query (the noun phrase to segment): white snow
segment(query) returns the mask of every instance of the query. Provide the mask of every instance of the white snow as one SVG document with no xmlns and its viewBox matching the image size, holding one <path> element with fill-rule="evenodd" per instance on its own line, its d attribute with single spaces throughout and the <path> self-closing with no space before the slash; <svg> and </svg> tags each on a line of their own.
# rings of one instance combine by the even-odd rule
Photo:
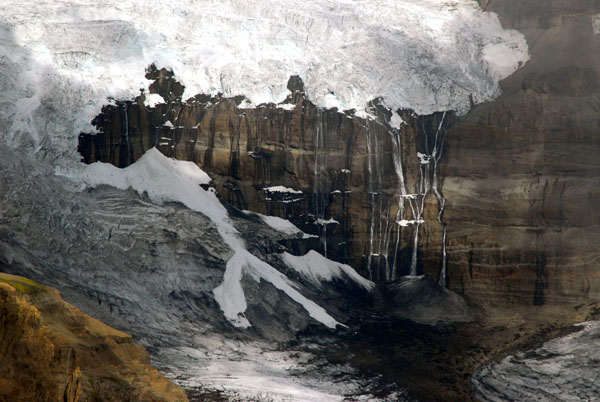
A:
<svg viewBox="0 0 600 402">
<path fill-rule="evenodd" d="M 600 14 L 598 14 L 591 16 L 593 33 L 595 35 L 600 34 Z"/>
<path fill-rule="evenodd" d="M 97 1 L 93 0 L 4 0 L 0 9 L 0 85 L 4 101 L 0 115 L 0 135 L 11 145 L 40 155 L 58 165 L 72 168 L 80 161 L 76 151 L 78 133 L 93 130 L 90 122 L 109 98 L 130 99 L 149 88 L 144 69 L 150 64 L 170 68 L 186 87 L 184 99 L 199 93 L 246 96 L 252 104 L 282 102 L 289 93 L 286 86 L 289 77 L 295 73 L 303 79 L 308 97 L 318 105 L 363 111 L 368 101 L 380 96 L 390 109 L 408 107 L 420 114 L 449 109 L 465 112 L 470 107 L 469 96 L 477 103 L 492 99 L 499 94 L 498 81 L 528 59 L 528 49 L 523 35 L 513 30 L 504 30 L 495 14 L 483 12 L 473 0 L 383 0 L 317 0 L 309 2 L 297 0 L 181 0 L 174 2 L 151 0 Z"/>
<path fill-rule="evenodd" d="M 166 127 L 173 129 L 175 128 L 175 127 L 171 121 L 169 120 L 167 120 L 164 124 L 163 122 L 163 126 Z"/>
<path fill-rule="evenodd" d="M 158 94 L 145 94 L 145 98 L 144 105 L 150 107 L 154 107 L 158 104 L 163 103 L 165 103 L 165 100 Z"/>
<path fill-rule="evenodd" d="M 250 101 L 246 98 L 245 98 L 236 106 L 240 109 L 251 109 L 255 108 L 255 105 Z"/>
<path fill-rule="evenodd" d="M 306 278 L 319 285 L 324 281 L 330 281 L 336 278 L 342 279 L 346 277 L 368 290 L 374 290 L 374 283 L 361 276 L 350 266 L 330 260 L 314 250 L 312 250 L 303 256 L 295 256 L 286 252 L 282 253 L 282 258 L 286 264 L 298 272 L 304 275 Z"/>
<path fill-rule="evenodd" d="M 281 186 L 275 186 L 264 188 L 263 189 L 263 190 L 268 192 L 283 193 L 302 194 L 302 191 L 283 186 L 279 185 Z"/>
<path fill-rule="evenodd" d="M 405 123 L 402 118 L 398 115 L 396 111 L 393 111 L 392 116 L 389 123 L 392 128 L 399 129 L 401 128 L 402 124 L 406 124 Z"/>
<path fill-rule="evenodd" d="M 424 220 L 409 220 L 403 219 L 396 222 L 396 223 L 401 226 L 404 227 L 408 226 L 408 225 L 421 224 L 425 222 Z"/>
<path fill-rule="evenodd" d="M 277 108 L 283 109 L 289 111 L 291 111 L 295 109 L 296 108 L 296 104 L 285 103 L 281 103 L 277 105 Z"/>
<path fill-rule="evenodd" d="M 77 176 L 86 186 L 94 187 L 104 183 L 122 189 L 132 188 L 139 193 L 146 193 L 155 202 L 179 201 L 191 209 L 202 213 L 212 220 L 224 241 L 233 250 L 233 255 L 227 262 L 223 283 L 213 290 L 214 295 L 226 318 L 234 325 L 240 327 L 247 327 L 251 325 L 244 315 L 247 305 L 242 284 L 242 275 L 249 275 L 258 282 L 265 280 L 284 292 L 293 300 L 302 305 L 310 316 L 327 327 L 334 328 L 340 324 L 320 306 L 305 297 L 292 287 L 289 279 L 274 268 L 259 259 L 246 250 L 245 245 L 230 221 L 226 209 L 220 202 L 213 191 L 206 191 L 199 185 L 209 183 L 211 178 L 193 162 L 179 161 L 165 157 L 155 147 L 148 151 L 135 163 L 124 169 L 119 169 L 112 165 L 99 162 L 89 165 Z"/>
<path fill-rule="evenodd" d="M 326 219 L 320 218 L 315 221 L 316 224 L 321 225 L 339 224 L 339 222 L 338 221 L 333 219 L 334 218 Z"/>
<path fill-rule="evenodd" d="M 317 236 L 308 234 L 304 232 L 288 220 L 279 217 L 273 216 L 269 216 L 254 212 L 245 210 L 243 212 L 247 214 L 258 215 L 262 221 L 269 226 L 278 231 L 291 236 L 296 237 L 300 236 L 303 238 L 319 237 Z"/>
<path fill-rule="evenodd" d="M 424 164 L 423 165 L 431 163 L 431 155 L 427 155 L 420 152 L 417 152 L 417 157 L 419 158 L 420 162 L 420 164 Z"/>
<path fill-rule="evenodd" d="M 505 77 L 509 75 L 522 65 L 524 61 L 522 57 L 516 52 L 518 45 L 511 43 L 501 42 L 503 43 L 490 43 L 483 47 L 482 58 L 499 77 Z"/>
</svg>

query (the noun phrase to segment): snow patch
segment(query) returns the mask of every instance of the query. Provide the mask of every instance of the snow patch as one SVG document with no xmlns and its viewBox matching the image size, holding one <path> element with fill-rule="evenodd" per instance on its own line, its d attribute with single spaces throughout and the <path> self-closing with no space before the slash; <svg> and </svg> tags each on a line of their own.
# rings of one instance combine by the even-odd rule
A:
<svg viewBox="0 0 600 402">
<path fill-rule="evenodd" d="M 296 104 L 284 103 L 282 103 L 277 105 L 277 108 L 282 109 L 289 111 L 293 111 L 296 107 Z"/>
<path fill-rule="evenodd" d="M 519 45 L 515 43 L 508 43 L 502 42 L 500 43 L 491 43 L 484 46 L 482 58 L 488 65 L 492 73 L 499 79 L 505 78 L 511 74 L 523 64 L 525 60 L 515 52 Z"/>
<path fill-rule="evenodd" d="M 282 259 L 287 265 L 303 275 L 314 283 L 321 285 L 323 281 L 331 281 L 335 278 L 341 279 L 346 277 L 367 290 L 371 291 L 375 287 L 374 283 L 361 276 L 351 267 L 347 265 L 330 260 L 314 250 L 312 250 L 303 256 L 295 256 L 286 252 L 282 253 Z"/>
<path fill-rule="evenodd" d="M 408 226 L 408 225 L 421 224 L 425 222 L 424 220 L 409 220 L 403 219 L 396 222 L 396 223 L 401 226 L 404 227 Z"/>
<path fill-rule="evenodd" d="M 283 186 L 273 186 L 271 187 L 263 188 L 264 191 L 278 193 L 287 193 L 298 194 L 302 194 L 302 191 Z"/>
<path fill-rule="evenodd" d="M 250 101 L 246 98 L 245 98 L 236 106 L 240 109 L 254 109 L 255 107 L 255 105 Z"/>
<path fill-rule="evenodd" d="M 392 114 L 392 116 L 389 123 L 391 127 L 397 129 L 397 130 L 401 129 L 402 124 L 406 124 L 405 123 L 402 118 L 398 115 L 398 113 L 394 111 Z"/>
<path fill-rule="evenodd" d="M 166 102 L 165 101 L 161 95 L 157 94 L 146 94 L 145 97 L 144 105 L 148 107 L 154 107 L 158 104 L 163 104 Z"/>
<path fill-rule="evenodd" d="M 593 33 L 595 35 L 600 34 L 600 14 L 595 15 L 591 16 Z"/>
<path fill-rule="evenodd" d="M 323 225 L 338 224 L 339 226 L 339 222 L 338 221 L 331 218 L 326 220 L 327 219 L 320 218 L 315 221 L 315 223 L 318 225 Z"/>
<path fill-rule="evenodd" d="M 279 217 L 273 216 L 267 216 L 262 214 L 249 211 L 242 211 L 247 214 L 251 214 L 259 216 L 262 221 L 269 226 L 278 231 L 291 236 L 295 237 L 300 236 L 303 238 L 310 238 L 317 237 L 319 236 L 307 234 L 300 229 L 288 220 Z"/>
</svg>

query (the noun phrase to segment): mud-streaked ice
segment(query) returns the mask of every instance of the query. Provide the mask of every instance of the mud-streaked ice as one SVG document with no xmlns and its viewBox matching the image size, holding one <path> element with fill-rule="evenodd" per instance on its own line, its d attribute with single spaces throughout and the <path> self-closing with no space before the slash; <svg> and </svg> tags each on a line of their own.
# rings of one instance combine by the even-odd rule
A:
<svg viewBox="0 0 600 402">
<path fill-rule="evenodd" d="M 509 400 L 530 401 L 600 401 L 600 390 L 598 386 L 600 378 L 600 350 L 598 346 L 600 338 L 600 321 L 591 321 L 580 324 L 581 330 L 563 337 L 552 340 L 535 349 L 518 353 L 481 369 L 473 376 L 473 383 L 480 400 L 497 402 Z"/>
</svg>

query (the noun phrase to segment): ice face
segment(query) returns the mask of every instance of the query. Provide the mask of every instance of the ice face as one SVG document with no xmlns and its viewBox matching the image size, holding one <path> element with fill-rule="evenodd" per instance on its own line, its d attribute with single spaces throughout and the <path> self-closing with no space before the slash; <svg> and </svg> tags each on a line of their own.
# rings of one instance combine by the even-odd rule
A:
<svg viewBox="0 0 600 402">
<path fill-rule="evenodd" d="M 63 167 L 79 160 L 75 150 L 78 132 L 94 130 L 89 123 L 111 96 L 116 99 L 132 98 L 149 85 L 143 74 L 149 64 L 171 68 L 186 87 L 184 98 L 200 93 L 233 95 L 244 94 L 254 104 L 282 101 L 288 93 L 286 82 L 294 73 L 303 79 L 309 98 L 318 105 L 364 112 L 367 101 L 380 96 L 391 109 L 410 108 L 421 114 L 450 109 L 465 113 L 471 103 L 489 100 L 498 94 L 498 80 L 511 73 L 528 58 L 527 44 L 520 33 L 502 28 L 495 14 L 485 13 L 472 0 L 458 0 L 451 3 L 440 0 L 351 1 L 323 0 L 308 2 L 297 0 L 183 0 L 176 2 L 129 0 L 100 2 L 88 0 L 7 1 L 0 8 L 0 86 L 5 100 L 0 115 L 1 134 L 12 146 L 23 148 Z"/>
</svg>

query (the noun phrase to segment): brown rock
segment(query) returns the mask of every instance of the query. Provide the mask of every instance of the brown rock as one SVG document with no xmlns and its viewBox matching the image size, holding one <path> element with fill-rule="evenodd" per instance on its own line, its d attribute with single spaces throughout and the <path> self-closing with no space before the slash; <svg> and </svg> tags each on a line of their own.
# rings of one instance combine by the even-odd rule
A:
<svg viewBox="0 0 600 402">
<path fill-rule="evenodd" d="M 599 0 L 539 0 L 524 2 L 513 0 L 481 0 L 483 8 L 498 13 L 505 27 L 518 29 L 526 35 L 532 59 L 501 83 L 503 93 L 497 100 L 478 106 L 457 122 L 453 115 L 414 116 L 410 111 L 399 111 L 406 123 L 398 137 L 388 124 L 391 113 L 374 100 L 369 109 L 377 121 L 367 121 L 347 113 L 320 109 L 306 100 L 298 76 L 290 79 L 289 111 L 266 104 L 254 109 L 238 109 L 241 98 L 199 96 L 181 103 L 176 96 L 152 109 L 143 107 L 142 98 L 107 107 L 95 122 L 101 133 L 96 136 L 81 135 L 80 149 L 85 161 L 103 160 L 124 168 L 151 146 L 157 146 L 165 155 L 194 161 L 210 174 L 223 200 L 237 207 L 287 218 L 307 232 L 320 235 L 319 244 L 288 244 L 298 253 L 311 246 L 331 258 L 350 264 L 365 276 L 378 280 L 389 280 L 408 273 L 426 273 L 479 303 L 496 305 L 562 303 L 593 298 L 600 290 L 600 260 L 596 245 L 600 242 L 600 117 L 600 36 L 593 33 L 591 16 L 600 13 Z M 169 95 L 177 87 L 171 73 L 150 68 L 149 73 L 157 80 L 151 90 Z M 301 195 L 264 192 L 264 187 L 282 185 L 303 191 Z M 416 194 L 416 199 L 406 198 L 398 216 L 403 186 L 395 168 L 400 164 L 406 193 Z M 420 216 L 423 220 L 415 240 L 415 225 L 398 226 L 397 219 L 411 221 Z M 435 134 L 441 134 L 445 142 L 436 148 Z M 434 168 L 433 153 L 442 157 Z M 441 133 L 436 130 L 444 116 Z M 438 194 L 432 190 L 437 179 Z"/>
<path fill-rule="evenodd" d="M 129 335 L 113 329 L 83 313 L 71 305 L 63 301 L 57 291 L 40 285 L 25 278 L 0 273 L 0 366 L 0 401 L 95 401 L 100 398 L 105 401 L 188 401 L 183 390 L 169 381 L 150 365 L 148 354 L 142 347 L 132 343 Z"/>
</svg>

